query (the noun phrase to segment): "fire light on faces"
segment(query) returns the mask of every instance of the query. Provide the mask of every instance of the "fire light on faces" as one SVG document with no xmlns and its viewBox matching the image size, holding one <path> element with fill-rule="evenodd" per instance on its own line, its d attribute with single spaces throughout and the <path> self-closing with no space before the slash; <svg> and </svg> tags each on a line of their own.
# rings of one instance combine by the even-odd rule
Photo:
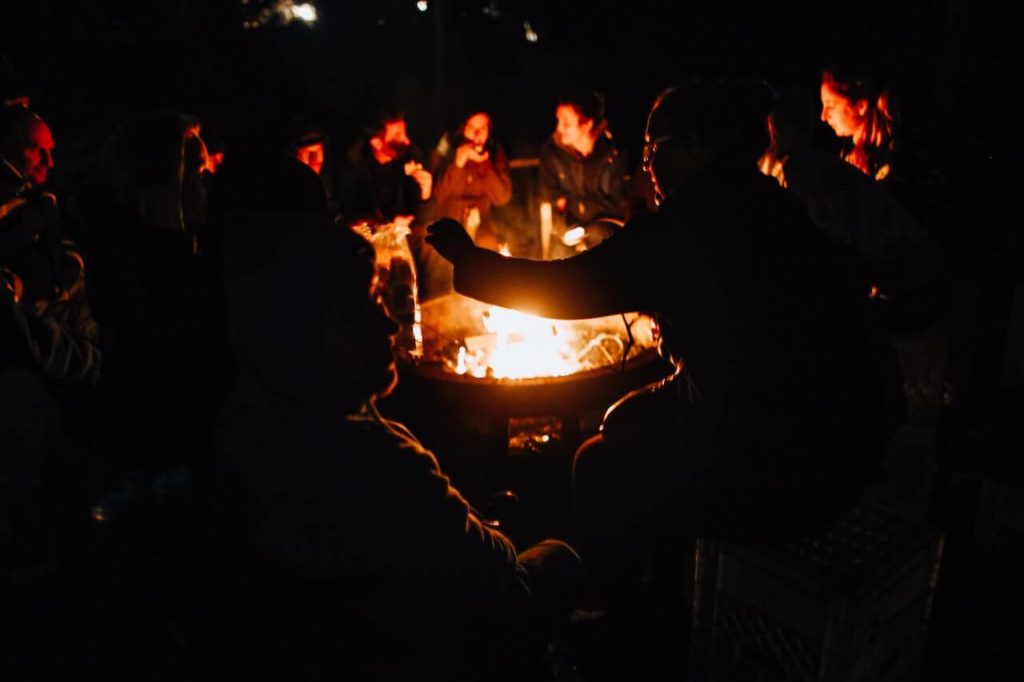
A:
<svg viewBox="0 0 1024 682">
<path fill-rule="evenodd" d="M 531 25 L 529 21 L 525 21 L 523 25 L 525 32 L 525 37 L 528 42 L 537 42 L 539 38 L 538 34 L 534 30 Z"/>
<path fill-rule="evenodd" d="M 421 12 L 426 12 L 429 6 L 427 0 L 418 0 L 416 4 L 417 9 Z"/>
</svg>

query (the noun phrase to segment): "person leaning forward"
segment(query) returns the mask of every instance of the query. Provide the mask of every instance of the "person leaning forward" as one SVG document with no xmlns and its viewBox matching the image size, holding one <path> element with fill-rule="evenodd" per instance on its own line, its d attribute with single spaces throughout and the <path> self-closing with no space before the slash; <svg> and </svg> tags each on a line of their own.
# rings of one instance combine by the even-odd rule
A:
<svg viewBox="0 0 1024 682">
<path fill-rule="evenodd" d="M 475 247 L 455 221 L 440 221 L 428 228 L 428 242 L 454 263 L 456 291 L 487 302 L 554 318 L 585 318 L 638 310 L 656 315 L 663 333 L 662 349 L 677 367 L 672 379 L 626 396 L 606 416 L 601 433 L 583 445 L 575 459 L 575 502 L 584 534 L 597 546 L 635 549 L 635 543 L 609 541 L 625 538 L 661 543 L 678 538 L 760 539 L 801 534 L 821 527 L 852 505 L 879 470 L 883 447 L 902 415 L 896 361 L 868 308 L 868 285 L 842 253 L 811 225 L 799 202 L 757 171 L 756 160 L 768 142 L 765 120 L 772 101 L 764 85 L 704 82 L 666 91 L 653 104 L 644 137 L 644 170 L 651 175 L 659 205 L 656 214 L 631 219 L 621 231 L 593 249 L 569 259 L 543 262 L 508 258 Z"/>
</svg>

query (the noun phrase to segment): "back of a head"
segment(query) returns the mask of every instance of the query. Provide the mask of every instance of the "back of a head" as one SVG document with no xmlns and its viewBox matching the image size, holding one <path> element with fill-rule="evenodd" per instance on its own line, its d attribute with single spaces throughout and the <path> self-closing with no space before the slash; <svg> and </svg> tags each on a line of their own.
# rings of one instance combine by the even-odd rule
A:
<svg viewBox="0 0 1024 682">
<path fill-rule="evenodd" d="M 241 360 L 269 385 L 295 395 L 326 394 L 334 390 L 325 371 L 321 340 L 325 315 L 345 291 L 369 296 L 368 288 L 375 266 L 373 247 L 366 240 L 348 228 L 335 225 L 328 218 L 322 185 L 318 177 L 304 165 L 283 155 L 256 165 L 239 166 L 244 160 L 235 158 L 236 167 L 231 173 L 226 172 L 219 191 L 229 193 L 220 200 L 225 214 L 224 279 L 232 340 Z"/>
<path fill-rule="evenodd" d="M 282 153 L 266 152 L 240 152 L 231 154 L 214 178 L 211 195 L 211 214 L 215 222 L 222 224 L 228 214 L 279 213 L 295 212 L 312 214 L 326 220 L 329 215 L 325 188 L 319 176 L 303 163 Z"/>
<path fill-rule="evenodd" d="M 773 93 L 765 83 L 756 81 L 701 81 L 666 90 L 657 100 L 649 122 L 659 136 L 671 136 L 692 140 L 712 153 L 717 162 L 732 165 L 753 165 L 769 145 L 767 119 L 773 105 Z"/>
<path fill-rule="evenodd" d="M 314 122 L 304 117 L 295 117 L 289 123 L 286 129 L 286 140 L 285 149 L 289 155 L 294 155 L 300 148 L 318 143 L 325 144 L 328 137 L 326 131 Z"/>
<path fill-rule="evenodd" d="M 129 197 L 137 191 L 149 186 L 180 183 L 184 157 L 184 145 L 187 132 L 196 122 L 182 114 L 166 111 L 153 111 L 134 115 L 121 123 L 105 144 L 100 159 L 100 179 L 114 194 Z"/>
<path fill-rule="evenodd" d="M 784 154 L 806 147 L 810 142 L 814 124 L 817 118 L 815 108 L 803 92 L 789 91 L 780 94 L 776 101 L 771 113 L 773 136 L 772 144 L 778 152 Z"/>
</svg>

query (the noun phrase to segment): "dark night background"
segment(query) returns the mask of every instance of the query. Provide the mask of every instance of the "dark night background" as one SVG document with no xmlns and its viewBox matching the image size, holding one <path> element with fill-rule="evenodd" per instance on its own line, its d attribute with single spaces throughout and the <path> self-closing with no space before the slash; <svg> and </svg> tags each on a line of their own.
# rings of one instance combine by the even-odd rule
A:
<svg viewBox="0 0 1024 682">
<path fill-rule="evenodd" d="M 983 463 L 962 461 L 973 434 L 1020 420 L 997 387 L 1013 290 L 1022 275 L 1020 217 L 1015 205 L 1024 148 L 1024 51 L 1021 47 L 1024 4 L 1007 0 L 714 1 L 600 0 L 430 0 L 428 12 L 418 11 L 414 0 L 319 0 L 317 23 L 244 29 L 240 0 L 26 0 L 5 2 L 0 13 L 0 50 L 23 76 L 35 110 L 51 124 L 57 144 L 56 174 L 73 184 L 87 176 L 105 138 L 128 113 L 155 107 L 195 113 L 224 139 L 229 152 L 254 139 L 275 139 L 292 116 L 306 116 L 331 131 L 335 154 L 360 133 L 360 125 L 383 106 L 406 111 L 412 141 L 428 150 L 469 105 L 490 109 L 511 157 L 531 157 L 554 126 L 555 96 L 567 86 L 583 85 L 606 92 L 610 127 L 631 159 L 637 160 L 646 112 L 654 96 L 664 87 L 689 77 L 744 76 L 816 94 L 823 65 L 845 63 L 890 85 L 903 113 L 902 142 L 912 186 L 903 197 L 924 226 L 942 239 L 956 286 L 953 304 L 960 337 L 951 339 L 951 361 L 963 377 L 960 412 L 948 418 L 944 467 L 988 467 L 987 475 L 1022 481 L 1018 457 L 999 440 Z M 1019 570 L 979 570 L 951 544 L 943 579 L 974 586 L 938 599 L 930 638 L 929 679 L 1019 679 L 1024 625 Z M 835 143 L 822 123 L 816 140 L 823 148 Z M 538 33 L 537 43 L 525 40 L 525 21 Z"/>
<path fill-rule="evenodd" d="M 569 83 L 606 90 L 612 128 L 628 149 L 637 148 L 646 108 L 659 89 L 688 76 L 744 75 L 814 89 L 821 66 L 835 62 L 850 64 L 891 84 L 903 103 L 906 133 L 913 142 L 944 158 L 1020 151 L 1020 126 L 1008 125 L 1011 103 L 1021 99 L 1021 57 L 1015 41 L 1023 13 L 1018 3 L 963 0 L 890 2 L 867 0 L 826 3 L 791 0 L 775 2 L 542 1 L 501 2 L 433 0 L 424 13 L 410 0 L 351 2 L 320 0 L 317 24 L 242 30 L 242 4 L 236 0 L 83 1 L 6 3 L 0 34 L 2 49 L 26 77 L 35 107 L 50 120 L 67 159 L 101 138 L 110 124 L 129 111 L 157 105 L 198 113 L 229 140 L 293 112 L 309 115 L 344 137 L 380 105 L 408 110 L 413 140 L 428 146 L 468 102 L 482 101 L 493 108 L 513 156 L 530 154 L 552 125 L 552 97 Z M 528 20 L 540 38 L 534 43 L 525 41 L 523 22 Z"/>
</svg>

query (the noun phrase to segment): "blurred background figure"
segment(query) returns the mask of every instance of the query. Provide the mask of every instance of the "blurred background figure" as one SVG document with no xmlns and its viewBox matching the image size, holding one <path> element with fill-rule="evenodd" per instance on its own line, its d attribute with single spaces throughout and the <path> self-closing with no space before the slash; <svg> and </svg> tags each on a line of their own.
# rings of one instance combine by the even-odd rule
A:
<svg viewBox="0 0 1024 682">
<path fill-rule="evenodd" d="M 493 137 L 491 115 L 485 112 L 474 112 L 456 128 L 443 136 L 432 154 L 431 169 L 437 179 L 434 192 L 436 201 L 436 218 L 448 217 L 462 222 L 478 245 L 494 250 L 499 249 L 498 229 L 492 214 L 492 207 L 506 205 L 512 197 L 512 186 L 505 150 Z"/>
<path fill-rule="evenodd" d="M 821 95 L 821 120 L 827 123 L 839 137 L 845 140 L 841 153 L 843 159 L 875 180 L 884 180 L 891 172 L 891 154 L 893 150 L 896 118 L 891 106 L 890 94 L 871 79 L 857 77 L 837 67 L 830 67 L 822 72 Z"/>
<path fill-rule="evenodd" d="M 943 257 L 938 243 L 893 194 L 885 184 L 877 182 L 850 163 L 812 148 L 813 107 L 808 98 L 795 91 L 778 96 L 768 122 L 771 144 L 759 162 L 762 172 L 775 178 L 802 201 L 813 224 L 836 242 L 852 246 L 875 289 L 874 303 L 890 330 L 917 328 L 932 322 L 944 301 Z"/>
<path fill-rule="evenodd" d="M 350 148 L 346 158 L 347 163 L 340 178 L 340 196 L 342 217 L 349 224 L 366 221 L 373 223 L 392 222 L 399 218 L 410 222 L 419 217 L 426 203 L 432 197 L 433 178 L 429 171 L 423 168 L 423 157 L 421 151 L 413 145 L 408 135 L 404 113 L 386 111 L 379 114 L 365 130 L 365 135 Z"/>
<path fill-rule="evenodd" d="M 605 117 L 604 95 L 590 91 L 566 93 L 559 99 L 555 112 L 557 125 L 550 138 L 542 144 L 540 154 L 540 189 L 542 201 L 551 202 L 557 213 L 563 215 L 566 228 L 584 227 L 585 233 L 561 241 L 568 247 L 584 246 L 590 248 L 611 235 L 629 216 L 625 178 L 628 171 L 625 157 L 616 146 Z"/>
</svg>

